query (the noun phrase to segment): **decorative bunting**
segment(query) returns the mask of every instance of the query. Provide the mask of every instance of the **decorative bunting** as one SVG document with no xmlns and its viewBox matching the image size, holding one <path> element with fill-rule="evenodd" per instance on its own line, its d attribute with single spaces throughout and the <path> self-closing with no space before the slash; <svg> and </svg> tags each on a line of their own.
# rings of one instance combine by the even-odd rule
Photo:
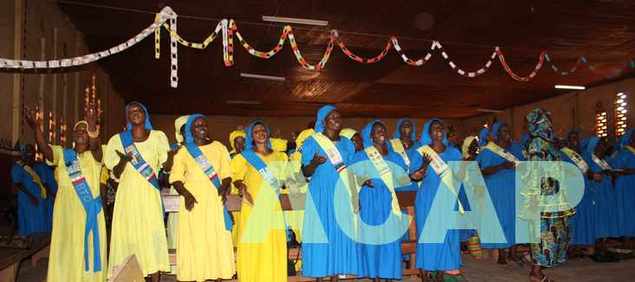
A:
<svg viewBox="0 0 635 282">
<path fill-rule="evenodd" d="M 584 64 L 593 72 L 595 67 L 589 65 L 586 57 L 580 57 L 569 71 L 560 71 L 545 50 L 540 53 L 538 62 L 530 74 L 524 76 L 520 76 L 514 73 L 508 65 L 500 47 L 496 47 L 489 59 L 482 67 L 475 71 L 466 71 L 455 63 L 443 49 L 442 44 L 438 41 L 433 41 L 427 54 L 422 58 L 415 60 L 408 57 L 402 48 L 397 37 L 391 35 L 382 51 L 373 58 L 364 58 L 353 53 L 346 45 L 339 35 L 338 30 L 331 30 L 328 44 L 319 62 L 314 65 L 307 62 L 300 50 L 291 26 L 285 25 L 277 43 L 270 51 L 259 51 L 254 49 L 245 39 L 239 31 L 237 25 L 234 20 L 222 19 L 216 26 L 213 32 L 200 43 L 195 43 L 185 40 L 178 34 L 177 25 L 177 14 L 169 7 L 165 7 L 155 17 L 154 23 L 132 38 L 125 42 L 106 50 L 82 56 L 45 61 L 17 60 L 0 58 L 0 68 L 9 69 L 46 69 L 71 67 L 84 65 L 121 52 L 135 45 L 153 33 L 155 37 L 155 46 L 154 51 L 156 60 L 160 58 L 161 28 L 165 28 L 170 36 L 170 85 L 174 88 L 178 87 L 178 44 L 195 49 L 206 49 L 214 40 L 222 32 L 223 58 L 225 66 L 229 67 L 234 65 L 234 52 L 233 37 L 235 33 L 241 46 L 251 55 L 263 59 L 270 59 L 282 50 L 287 40 L 298 63 L 307 70 L 316 71 L 322 70 L 326 65 L 336 44 L 348 58 L 359 63 L 368 64 L 376 63 L 384 59 L 392 47 L 403 61 L 410 66 L 420 67 L 430 60 L 434 51 L 438 49 L 441 55 L 450 67 L 463 77 L 472 78 L 482 75 L 491 67 L 493 60 L 497 57 L 504 69 L 514 80 L 526 82 L 534 78 L 542 67 L 545 60 L 550 64 L 553 71 L 563 76 L 576 72 Z M 625 67 L 635 68 L 635 62 L 631 60 Z M 622 69 L 615 74 L 621 74 L 626 70 Z"/>
</svg>

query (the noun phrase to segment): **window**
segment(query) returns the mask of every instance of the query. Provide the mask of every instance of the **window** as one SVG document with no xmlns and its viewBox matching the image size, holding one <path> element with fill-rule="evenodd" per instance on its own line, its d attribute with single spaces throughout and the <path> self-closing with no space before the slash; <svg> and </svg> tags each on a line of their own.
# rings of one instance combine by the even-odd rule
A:
<svg viewBox="0 0 635 282">
<path fill-rule="evenodd" d="M 600 137 L 604 137 L 608 136 L 608 120 L 607 113 L 604 111 L 600 112 L 596 112 L 595 128 L 595 132 L 596 136 Z"/>
<path fill-rule="evenodd" d="M 627 119 L 627 109 L 628 105 L 627 98 L 627 93 L 621 92 L 616 94 L 616 98 L 614 107 L 615 123 L 615 134 L 617 137 L 622 136 L 625 132 L 628 126 Z"/>
</svg>

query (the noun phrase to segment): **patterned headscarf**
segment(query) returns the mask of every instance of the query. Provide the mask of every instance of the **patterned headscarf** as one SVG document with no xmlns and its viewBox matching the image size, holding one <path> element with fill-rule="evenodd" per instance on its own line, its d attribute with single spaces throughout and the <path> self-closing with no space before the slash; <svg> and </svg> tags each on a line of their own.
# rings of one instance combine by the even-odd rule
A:
<svg viewBox="0 0 635 282">
<path fill-rule="evenodd" d="M 469 157 L 469 149 L 470 145 L 478 138 L 475 136 L 469 136 L 465 138 L 463 142 L 462 147 L 461 149 L 463 158 L 465 158 Z"/>
<path fill-rule="evenodd" d="M 318 110 L 314 128 L 316 132 L 323 133 L 326 128 L 325 121 L 329 114 L 336 109 L 336 107 L 332 105 L 325 105 Z"/>
<path fill-rule="evenodd" d="M 132 130 L 132 125 L 128 119 L 128 115 L 127 113 L 130 107 L 134 105 L 136 105 L 140 106 L 143 110 L 145 114 L 145 118 L 144 127 L 147 130 L 152 130 L 153 128 L 150 118 L 149 112 L 145 106 L 139 102 L 134 101 L 129 103 L 128 103 L 125 108 L 126 117 L 127 125 L 127 130 Z"/>
<path fill-rule="evenodd" d="M 430 128 L 433 122 L 437 122 L 442 123 L 442 120 L 441 120 L 437 118 L 433 118 L 425 122 L 419 142 L 421 146 L 423 146 L 428 145 L 432 143 L 432 139 L 430 135 Z M 443 144 L 447 146 L 448 144 L 447 134 L 445 131 L 443 134 L 443 141 L 442 139 Z"/>
<path fill-rule="evenodd" d="M 545 141 L 552 142 L 553 138 L 553 133 L 552 124 L 548 112 L 540 108 L 536 108 L 527 114 L 526 118 L 528 125 L 529 132 L 532 137 L 539 137 L 545 140 Z"/>
</svg>

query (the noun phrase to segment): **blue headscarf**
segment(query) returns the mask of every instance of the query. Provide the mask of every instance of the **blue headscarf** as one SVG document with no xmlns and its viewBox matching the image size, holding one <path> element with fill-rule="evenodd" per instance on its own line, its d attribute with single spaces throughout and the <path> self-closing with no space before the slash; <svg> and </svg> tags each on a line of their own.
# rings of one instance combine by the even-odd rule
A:
<svg viewBox="0 0 635 282">
<path fill-rule="evenodd" d="M 634 128 L 630 128 L 632 129 L 627 130 L 624 135 L 620 138 L 619 143 L 620 147 L 623 148 L 628 145 L 630 144 L 632 137 L 635 132 L 635 130 Z"/>
<path fill-rule="evenodd" d="M 184 141 L 186 144 L 190 144 L 194 143 L 194 138 L 192 132 L 192 128 L 193 124 L 197 119 L 206 117 L 201 114 L 191 114 L 187 119 L 184 130 Z"/>
<path fill-rule="evenodd" d="M 491 129 L 489 133 L 494 139 L 498 139 L 499 132 L 503 125 L 506 125 L 503 123 L 498 121 L 493 124 Z"/>
<path fill-rule="evenodd" d="M 487 145 L 488 141 L 489 129 L 486 127 L 485 127 L 480 130 L 478 138 L 479 138 L 479 146 L 483 147 L 483 146 Z"/>
<path fill-rule="evenodd" d="M 127 126 L 127 130 L 132 130 L 132 125 L 128 119 L 128 115 L 127 113 L 130 107 L 135 104 L 141 107 L 143 110 L 145 114 L 145 118 L 144 127 L 146 130 L 152 130 L 153 128 L 152 124 L 150 120 L 150 116 L 147 109 L 144 105 L 139 102 L 134 101 L 129 103 L 128 103 L 125 108 Z"/>
<path fill-rule="evenodd" d="M 385 124 L 380 120 L 379 119 L 375 119 L 368 123 L 367 124 L 363 129 L 361 135 L 363 142 L 363 144 L 364 148 L 369 147 L 374 145 L 373 143 L 372 132 L 373 126 L 377 123 L 378 123 L 384 126 L 385 129 Z"/>
<path fill-rule="evenodd" d="M 436 121 L 440 123 L 443 121 L 437 118 L 433 118 L 425 122 L 421 136 L 419 142 L 421 146 L 423 146 L 428 145 L 432 143 L 432 139 L 430 135 L 430 128 L 432 123 Z M 443 134 L 443 141 L 442 139 L 443 144 L 447 146 L 448 144 L 447 134 L 445 131 Z"/>
<path fill-rule="evenodd" d="M 270 138 L 270 130 L 262 120 L 256 120 L 252 122 L 251 122 L 247 128 L 245 130 L 246 135 L 245 140 L 245 149 L 243 150 L 248 150 L 253 151 L 254 145 L 253 131 L 254 127 L 258 124 L 262 124 L 265 128 L 267 132 L 268 136 L 266 145 L 268 149 L 272 149 L 272 146 Z"/>
<path fill-rule="evenodd" d="M 411 120 L 407 118 L 403 118 L 398 120 L 396 126 L 393 136 L 393 138 L 398 139 L 402 138 L 401 137 L 401 134 L 400 129 L 403 123 L 407 121 L 410 121 L 412 125 L 412 129 L 410 138 L 413 142 L 416 141 L 416 123 Z"/>
<path fill-rule="evenodd" d="M 586 138 L 584 142 L 585 144 L 584 153 L 586 157 L 590 160 L 593 153 L 594 155 L 595 151 L 595 150 L 600 141 L 600 139 L 599 138 L 595 136 L 593 136 Z"/>
<path fill-rule="evenodd" d="M 335 110 L 335 106 L 331 105 L 325 105 L 318 110 L 314 128 L 316 132 L 321 133 L 323 133 L 326 128 L 325 124 L 325 120 L 331 112 Z"/>
</svg>

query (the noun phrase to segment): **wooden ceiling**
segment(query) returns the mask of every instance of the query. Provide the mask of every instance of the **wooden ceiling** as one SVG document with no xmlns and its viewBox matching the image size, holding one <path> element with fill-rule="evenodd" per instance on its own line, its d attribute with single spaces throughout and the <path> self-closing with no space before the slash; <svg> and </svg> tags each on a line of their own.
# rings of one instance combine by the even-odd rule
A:
<svg viewBox="0 0 635 282">
<path fill-rule="evenodd" d="M 179 15 L 178 30 L 187 40 L 200 41 L 211 32 L 220 18 L 236 19 L 243 37 L 258 50 L 270 50 L 279 38 L 283 25 L 262 22 L 262 15 L 329 20 L 329 27 L 294 26 L 302 53 L 309 62 L 318 62 L 326 45 L 330 28 L 338 29 L 344 41 L 352 51 L 364 56 L 373 56 L 381 51 L 390 35 L 396 35 L 409 56 L 416 58 L 425 54 L 433 39 L 441 42 L 454 61 L 466 70 L 475 70 L 481 67 L 491 54 L 494 46 L 501 46 L 512 69 L 523 76 L 535 67 L 540 50 L 546 49 L 559 67 L 564 70 L 570 68 L 580 56 L 585 56 L 594 67 L 594 72 L 585 67 L 567 77 L 556 74 L 546 65 L 531 82 L 518 82 L 509 77 L 497 61 L 486 74 L 473 79 L 463 78 L 451 69 L 438 53 L 423 67 L 408 67 L 392 49 L 384 61 L 371 65 L 361 65 L 349 59 L 336 47 L 326 69 L 318 74 L 302 70 L 296 61 L 288 44 L 272 59 L 264 60 L 251 56 L 237 44 L 234 67 L 223 66 L 220 40 L 204 51 L 179 47 L 179 88 L 169 88 L 169 56 L 167 36 L 162 37 L 163 54 L 160 60 L 154 60 L 153 40 L 149 38 L 127 51 L 99 62 L 110 74 L 116 89 L 128 99 L 146 102 L 153 113 L 175 114 L 197 112 L 212 114 L 270 116 L 310 116 L 323 103 L 336 103 L 346 115 L 357 116 L 463 118 L 480 114 L 477 108 L 502 109 L 562 94 L 552 88 L 556 84 L 595 85 L 633 74 L 625 71 L 621 76 L 613 75 L 635 56 L 635 1 L 621 0 L 511 1 L 507 0 L 368 1 L 286 0 L 167 1 L 145 0 L 58 0 L 58 4 L 85 36 L 91 51 L 106 49 L 130 38 L 151 23 L 155 12 L 167 4 Z M 240 78 L 240 72 L 287 77 L 285 82 Z"/>
</svg>

